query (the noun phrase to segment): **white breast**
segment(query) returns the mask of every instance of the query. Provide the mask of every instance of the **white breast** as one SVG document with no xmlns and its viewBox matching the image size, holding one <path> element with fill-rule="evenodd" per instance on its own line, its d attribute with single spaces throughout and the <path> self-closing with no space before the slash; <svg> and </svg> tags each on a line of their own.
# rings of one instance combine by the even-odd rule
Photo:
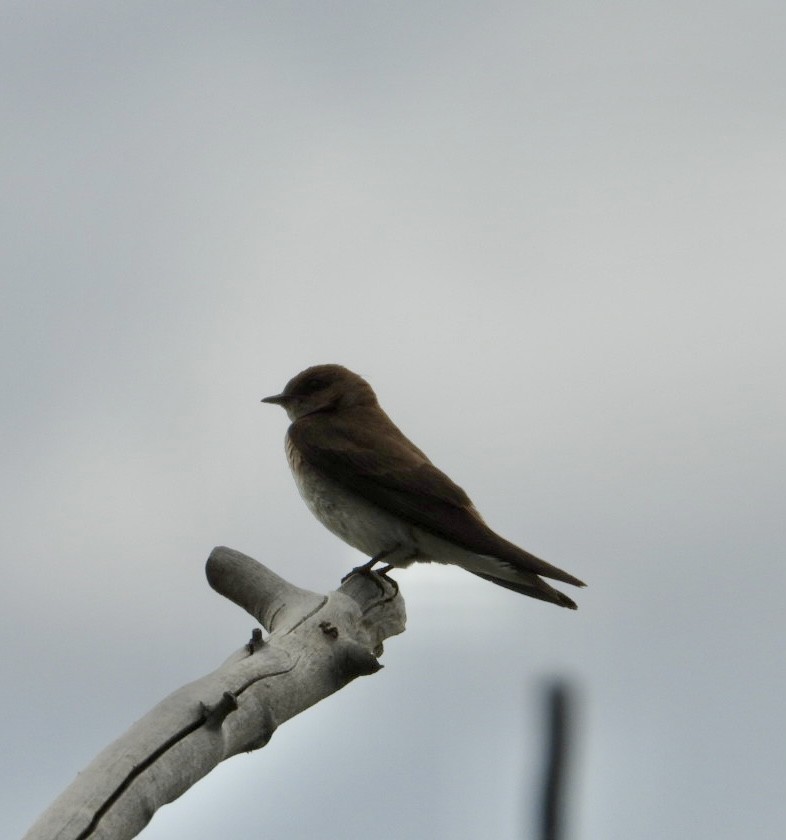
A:
<svg viewBox="0 0 786 840">
<path fill-rule="evenodd" d="M 287 436 L 286 447 L 288 461 L 300 494 L 315 517 L 334 534 L 370 558 L 384 552 L 395 552 L 385 560 L 397 565 L 406 565 L 419 555 L 417 540 L 412 528 L 401 520 L 344 488 L 304 461 Z"/>
</svg>

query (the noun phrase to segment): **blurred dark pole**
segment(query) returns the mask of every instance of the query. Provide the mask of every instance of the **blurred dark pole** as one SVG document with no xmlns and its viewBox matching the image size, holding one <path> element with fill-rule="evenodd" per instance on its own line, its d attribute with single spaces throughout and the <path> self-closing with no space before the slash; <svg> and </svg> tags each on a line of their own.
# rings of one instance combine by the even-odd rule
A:
<svg viewBox="0 0 786 840">
<path fill-rule="evenodd" d="M 541 804 L 541 840 L 564 840 L 565 822 L 566 782 L 575 698 L 568 682 L 564 680 L 556 680 L 547 686 L 545 694 L 547 725 L 546 751 Z"/>
</svg>

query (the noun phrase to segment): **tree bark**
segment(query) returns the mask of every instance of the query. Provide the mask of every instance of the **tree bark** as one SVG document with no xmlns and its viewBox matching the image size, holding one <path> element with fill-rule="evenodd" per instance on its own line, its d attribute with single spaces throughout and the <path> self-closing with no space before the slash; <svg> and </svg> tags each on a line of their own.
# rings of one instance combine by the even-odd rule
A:
<svg viewBox="0 0 786 840">
<path fill-rule="evenodd" d="M 213 672 L 175 691 L 96 757 L 30 829 L 23 840 L 123 840 L 137 836 L 160 806 L 173 801 L 223 760 L 241 752 L 265 747 L 278 725 L 358 678 L 381 669 L 382 640 L 405 630 L 405 605 L 394 583 L 378 575 L 352 575 L 338 589 L 324 596 L 296 587 L 251 558 L 222 546 L 211 553 L 205 570 L 211 587 L 249 612 L 270 633 L 266 639 L 257 628 L 249 642 Z"/>
</svg>

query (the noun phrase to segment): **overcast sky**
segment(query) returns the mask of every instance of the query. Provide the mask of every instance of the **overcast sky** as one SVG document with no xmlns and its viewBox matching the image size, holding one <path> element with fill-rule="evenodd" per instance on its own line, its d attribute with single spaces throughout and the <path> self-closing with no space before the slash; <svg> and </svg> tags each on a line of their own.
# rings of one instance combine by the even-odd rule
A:
<svg viewBox="0 0 786 840">
<path fill-rule="evenodd" d="M 570 822 L 574 840 L 780 839 L 786 815 L 784 492 L 786 488 L 786 246 L 786 61 L 783 2 L 552 2 L 54 3 L 3 3 L 0 49 L 3 202 L 0 479 L 5 581 L 0 588 L 2 835 L 17 838 L 93 756 L 170 691 L 212 669 L 247 639 L 254 621 L 208 589 L 202 566 L 213 545 L 225 544 L 257 557 L 296 584 L 325 593 L 361 558 L 312 519 L 296 492 L 283 456 L 284 413 L 258 402 L 308 364 L 338 361 L 368 377 L 393 420 L 467 491 L 491 525 L 519 544 L 588 581 L 577 614 L 532 601 L 450 568 L 420 568 L 398 573 L 409 616 L 407 633 L 387 643 L 382 673 L 359 681 L 281 727 L 265 750 L 233 758 L 152 821 L 145 840 L 241 837 L 508 840 L 531 836 L 541 747 L 540 688 L 552 674 L 573 679 L 582 700 Z"/>
</svg>

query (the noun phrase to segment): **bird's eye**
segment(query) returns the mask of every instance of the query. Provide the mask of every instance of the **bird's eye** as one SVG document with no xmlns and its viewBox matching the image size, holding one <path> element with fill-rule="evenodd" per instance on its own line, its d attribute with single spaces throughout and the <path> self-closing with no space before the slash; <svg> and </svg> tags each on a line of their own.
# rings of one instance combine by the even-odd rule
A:
<svg viewBox="0 0 786 840">
<path fill-rule="evenodd" d="M 317 378 L 311 378 L 304 383 L 303 390 L 310 393 L 319 390 L 323 387 L 325 383 L 321 379 Z"/>
</svg>

